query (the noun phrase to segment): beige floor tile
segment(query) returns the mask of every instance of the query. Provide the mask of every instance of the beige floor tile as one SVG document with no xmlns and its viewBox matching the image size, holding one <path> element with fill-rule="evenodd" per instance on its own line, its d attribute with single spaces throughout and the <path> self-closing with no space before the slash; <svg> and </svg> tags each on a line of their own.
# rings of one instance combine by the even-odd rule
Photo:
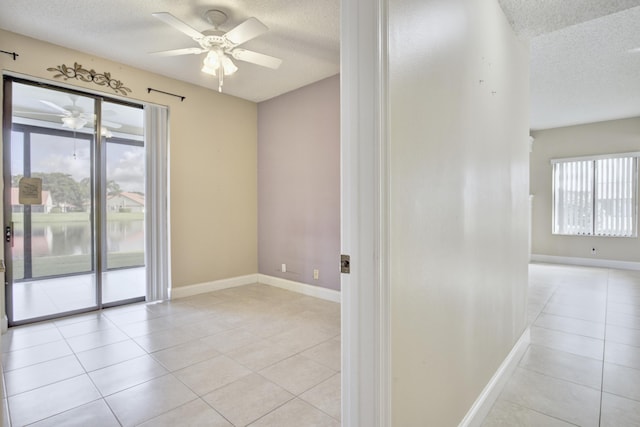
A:
<svg viewBox="0 0 640 427">
<path fill-rule="evenodd" d="M 266 340 L 260 340 L 228 353 L 227 356 L 250 369 L 253 371 L 258 371 L 290 357 L 296 353 L 292 350 L 278 346 Z"/>
<path fill-rule="evenodd" d="M 59 341 L 64 338 L 56 328 L 33 328 L 25 327 L 20 329 L 10 329 L 2 338 L 2 342 L 1 344 L 3 353 L 10 352 L 36 346 L 43 344 Z"/>
<path fill-rule="evenodd" d="M 140 425 L 142 427 L 174 427 L 179 426 L 202 427 L 235 427 L 221 416 L 221 415 L 200 399 L 196 399 L 150 420 Z"/>
<path fill-rule="evenodd" d="M 8 398 L 12 425 L 21 426 L 33 423 L 93 401 L 100 398 L 100 394 L 87 376 L 83 375 L 46 386 Z"/>
<path fill-rule="evenodd" d="M 531 338 L 531 343 L 542 346 L 575 354 L 580 356 L 589 357 L 598 360 L 602 360 L 604 352 L 604 341 L 588 337 L 533 326 L 530 328 Z"/>
<path fill-rule="evenodd" d="M 323 331 L 317 328 L 300 326 L 295 326 L 287 331 L 280 333 L 268 338 L 272 343 L 295 352 L 302 352 L 323 342 L 337 335 L 327 331 Z"/>
<path fill-rule="evenodd" d="M 620 313 L 608 312 L 606 321 L 608 325 L 614 325 L 619 326 L 636 329 L 640 329 L 640 315 L 632 315 Z"/>
<path fill-rule="evenodd" d="M 108 329 L 115 328 L 115 325 L 104 316 L 99 316 L 89 320 L 58 326 L 58 329 L 65 338 L 69 338 Z"/>
<path fill-rule="evenodd" d="M 5 372 L 44 362 L 73 354 L 72 350 L 64 340 L 43 344 L 7 353 L 2 354 L 2 364 Z"/>
<path fill-rule="evenodd" d="M 625 328 L 625 327 L 613 325 L 607 325 L 606 331 L 607 335 L 606 336 L 607 344 L 612 343 L 616 343 L 629 345 L 633 346 L 640 347 L 640 329 Z M 637 305 L 640 307 L 640 304 Z"/>
<path fill-rule="evenodd" d="M 222 353 L 227 353 L 255 342 L 261 339 L 261 338 L 241 328 L 230 330 L 213 335 L 203 339 L 203 342 L 209 344 Z"/>
<path fill-rule="evenodd" d="M 304 426 L 327 427 L 339 427 L 341 423 L 305 402 L 299 399 L 294 399 L 253 423 L 249 426 L 256 427 L 299 427 Z"/>
<path fill-rule="evenodd" d="M 600 392 L 591 388 L 550 377 L 520 368 L 517 368 L 501 395 L 502 399 L 564 421 L 586 427 L 598 427 L 599 415 Z"/>
<path fill-rule="evenodd" d="M 147 353 L 132 340 L 127 340 L 77 353 L 76 356 L 87 372 L 89 372 L 139 357 Z"/>
<path fill-rule="evenodd" d="M 584 307 L 580 306 L 556 303 L 549 303 L 542 312 L 554 315 L 559 315 L 588 321 L 604 323 L 606 316 L 606 308 L 603 303 L 601 307 L 588 306 Z"/>
<path fill-rule="evenodd" d="M 531 345 L 519 363 L 520 367 L 556 378 L 591 387 L 600 391 L 602 379 L 602 361 L 584 357 L 561 351 L 535 345 Z"/>
<path fill-rule="evenodd" d="M 2 423 L 1 425 L 5 427 L 11 427 L 11 425 L 9 415 L 9 411 L 8 402 L 6 398 L 3 398 L 1 402 L 2 406 Z"/>
<path fill-rule="evenodd" d="M 571 424 L 513 403 L 499 399 L 495 404 L 481 425 L 483 427 L 571 427 L 576 425 Z"/>
<path fill-rule="evenodd" d="M 233 382 L 251 373 L 251 371 L 226 356 L 222 355 L 174 372 L 175 376 L 192 390 L 200 396 L 210 392 Z"/>
<path fill-rule="evenodd" d="M 340 374 L 336 374 L 327 380 L 319 384 L 313 388 L 300 395 L 300 398 L 310 404 L 339 421 L 341 418 L 341 378 Z"/>
<path fill-rule="evenodd" d="M 144 321 L 136 322 L 118 326 L 118 328 L 130 337 L 135 338 L 170 329 L 173 327 L 169 319 L 165 317 L 161 317 Z"/>
<path fill-rule="evenodd" d="M 622 397 L 613 395 L 608 393 L 603 393 L 602 398 L 602 406 L 601 427 L 636 427 L 640 425 L 640 401 L 628 399 Z"/>
<path fill-rule="evenodd" d="M 172 375 L 170 374 L 106 397 L 107 403 L 123 426 L 131 426 L 136 425 L 161 415 L 196 399 L 196 395 Z"/>
<path fill-rule="evenodd" d="M 335 339 L 330 339 L 301 353 L 304 356 L 318 363 L 328 367 L 336 371 L 341 371 L 341 342 Z"/>
<path fill-rule="evenodd" d="M 67 342 L 72 349 L 76 353 L 118 342 L 124 341 L 130 338 L 118 329 L 113 328 L 73 337 L 67 339 Z"/>
<path fill-rule="evenodd" d="M 113 365 L 89 373 L 90 377 L 102 395 L 107 396 L 164 375 L 168 372 L 160 364 L 148 355 L 145 355 L 140 357 Z"/>
<path fill-rule="evenodd" d="M 568 333 L 599 339 L 604 339 L 605 333 L 605 323 L 592 322 L 574 318 L 543 313 L 536 319 L 534 325 L 536 326 Z"/>
<path fill-rule="evenodd" d="M 218 389 L 204 396 L 203 399 L 237 427 L 247 425 L 294 398 L 292 394 L 275 384 L 256 374 L 250 374 L 228 385 Z"/>
<path fill-rule="evenodd" d="M 300 355 L 295 355 L 260 371 L 261 375 L 292 393 L 297 395 L 310 389 L 327 379 L 337 372 Z"/>
<path fill-rule="evenodd" d="M 201 339 L 193 341 L 150 354 L 167 369 L 171 371 L 182 369 L 194 364 L 219 356 L 221 354 L 210 344 Z"/>
<path fill-rule="evenodd" d="M 148 352 L 151 353 L 189 342 L 200 338 L 198 335 L 192 334 L 187 330 L 179 328 L 171 328 L 173 329 L 164 330 L 147 335 L 134 338 L 135 342 Z"/>
<path fill-rule="evenodd" d="M 84 374 L 84 370 L 74 355 L 70 355 L 61 358 L 18 369 L 5 373 L 5 383 L 8 396 L 11 396 L 74 377 Z"/>
<path fill-rule="evenodd" d="M 626 344 L 610 343 L 608 342 L 605 348 L 605 362 L 621 365 L 633 368 L 640 369 L 640 347 L 625 345 Z"/>
<path fill-rule="evenodd" d="M 84 427 L 88 426 L 95 427 L 119 427 L 120 425 L 103 398 L 51 417 L 31 425 L 34 427 L 57 427 L 61 426 L 68 427 Z"/>
<path fill-rule="evenodd" d="M 603 391 L 618 395 L 623 397 L 640 401 L 640 370 L 612 364 L 606 362 L 604 366 L 603 387 Z"/>
</svg>

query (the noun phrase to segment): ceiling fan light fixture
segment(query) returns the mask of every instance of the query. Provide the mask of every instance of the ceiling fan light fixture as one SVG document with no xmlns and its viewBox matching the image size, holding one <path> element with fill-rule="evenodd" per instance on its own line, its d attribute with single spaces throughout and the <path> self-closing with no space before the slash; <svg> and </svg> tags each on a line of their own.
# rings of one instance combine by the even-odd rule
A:
<svg viewBox="0 0 640 427">
<path fill-rule="evenodd" d="M 66 117 L 62 117 L 61 119 L 63 123 L 62 127 L 66 127 L 75 130 L 83 128 L 88 122 L 85 118 L 77 116 L 68 116 Z"/>
<path fill-rule="evenodd" d="M 201 70 L 202 72 L 215 76 L 217 75 L 217 67 L 215 68 L 208 66 L 210 65 L 204 64 Z"/>
<path fill-rule="evenodd" d="M 235 73 L 238 69 L 238 68 L 229 57 L 225 55 L 226 56 L 223 56 L 221 61 L 224 72 L 224 75 L 231 75 Z"/>
</svg>

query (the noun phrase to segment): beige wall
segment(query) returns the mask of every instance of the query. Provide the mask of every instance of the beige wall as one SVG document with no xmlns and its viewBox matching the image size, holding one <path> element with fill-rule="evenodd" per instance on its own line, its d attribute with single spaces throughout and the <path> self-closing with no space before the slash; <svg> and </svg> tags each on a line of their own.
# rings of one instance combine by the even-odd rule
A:
<svg viewBox="0 0 640 427">
<path fill-rule="evenodd" d="M 549 159 L 556 158 L 639 151 L 640 147 L 640 118 L 623 119 L 568 127 L 536 131 L 531 134 L 534 138 L 533 150 L 530 156 L 530 193 L 534 195 L 532 217 L 532 254 L 537 255 L 545 255 L 567 257 L 600 259 L 631 262 L 640 262 L 640 240 L 636 238 L 619 238 L 576 236 L 561 236 L 552 234 L 552 168 Z M 596 255 L 591 254 L 592 248 L 596 248 Z"/>
<path fill-rule="evenodd" d="M 394 426 L 457 426 L 524 331 L 528 256 L 528 50 L 514 35 L 496 0 L 389 0 L 390 44 L 389 48 L 391 177 L 391 270 L 392 414 Z"/>
<path fill-rule="evenodd" d="M 17 62 L 7 55 L 0 55 L 0 66 L 3 70 L 50 80 L 55 84 L 60 83 L 47 68 L 63 64 L 70 65 L 76 62 L 100 72 L 108 71 L 133 91 L 129 99 L 168 105 L 170 113 L 170 161 L 171 269 L 173 286 L 178 287 L 242 275 L 257 273 L 257 104 L 203 88 L 78 52 L 0 30 L 2 49 L 16 51 L 19 55 Z M 71 80 L 66 83 L 91 91 L 104 91 L 105 95 L 112 96 L 114 92 L 93 84 Z M 149 87 L 186 96 L 185 101 L 158 93 L 146 93 Z"/>
</svg>

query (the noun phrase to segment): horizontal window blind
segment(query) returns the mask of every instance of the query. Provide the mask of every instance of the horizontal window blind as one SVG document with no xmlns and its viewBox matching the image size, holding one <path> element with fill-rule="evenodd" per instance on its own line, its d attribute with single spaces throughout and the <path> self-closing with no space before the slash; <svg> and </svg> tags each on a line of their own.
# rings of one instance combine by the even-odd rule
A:
<svg viewBox="0 0 640 427">
<path fill-rule="evenodd" d="M 624 157 L 611 155 L 585 159 L 553 160 L 553 234 L 610 236 L 615 237 L 633 237 L 637 235 L 637 208 L 638 162 L 637 153 L 626 153 Z"/>
</svg>

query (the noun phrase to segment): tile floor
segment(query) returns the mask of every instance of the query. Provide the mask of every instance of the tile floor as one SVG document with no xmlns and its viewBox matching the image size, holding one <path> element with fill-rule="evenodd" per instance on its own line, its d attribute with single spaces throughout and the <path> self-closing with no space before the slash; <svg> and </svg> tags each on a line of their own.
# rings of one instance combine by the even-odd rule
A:
<svg viewBox="0 0 640 427">
<path fill-rule="evenodd" d="M 531 326 L 531 342 L 529 347 L 496 403 L 484 422 L 483 427 L 511 426 L 594 426 L 611 427 L 640 426 L 640 272 L 619 270 L 536 264 L 531 264 L 529 277 L 528 321 Z"/>
<path fill-rule="evenodd" d="M 70 276 L 13 283 L 13 318 L 15 322 L 71 311 L 85 309 L 96 305 L 96 287 L 94 274 L 82 274 Z M 144 267 L 136 267 L 108 271 L 103 273 L 103 302 L 107 303 L 143 297 L 146 290 L 146 272 Z"/>
<path fill-rule="evenodd" d="M 340 426 L 340 308 L 337 304 L 263 285 L 255 284 L 157 304 L 136 304 L 58 320 L 10 329 L 2 338 L 3 397 L 5 426 L 175 426 Z"/>
</svg>

